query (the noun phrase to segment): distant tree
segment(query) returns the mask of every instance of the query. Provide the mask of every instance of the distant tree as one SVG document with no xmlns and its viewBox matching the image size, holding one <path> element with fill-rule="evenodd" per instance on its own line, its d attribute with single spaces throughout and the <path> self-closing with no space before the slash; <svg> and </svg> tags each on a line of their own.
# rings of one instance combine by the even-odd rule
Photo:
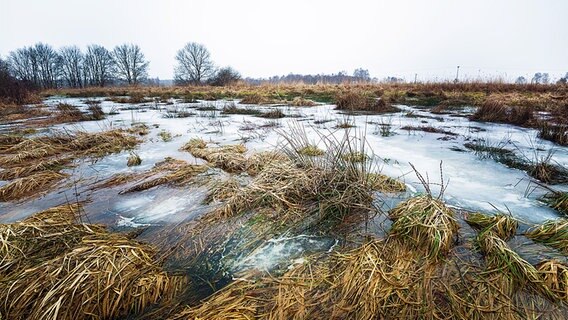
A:
<svg viewBox="0 0 568 320">
<path fill-rule="evenodd" d="M 19 48 L 9 53 L 8 62 L 10 69 L 11 74 L 13 75 L 18 79 L 32 84 L 39 87 L 40 81 L 39 72 L 39 68 L 37 56 L 35 50 L 31 47 L 26 47 L 22 48 Z"/>
<path fill-rule="evenodd" d="M 149 63 L 146 59 L 139 46 L 132 44 L 123 44 L 115 47 L 112 53 L 115 62 L 117 78 L 131 84 L 136 85 L 142 80 L 146 79 L 148 75 L 148 67 Z"/>
<path fill-rule="evenodd" d="M 83 67 L 84 57 L 80 49 L 76 46 L 67 46 L 69 47 L 64 47 L 59 50 L 59 54 L 61 58 L 61 72 L 64 80 L 69 87 L 75 88 L 79 88 L 83 87 Z"/>
<path fill-rule="evenodd" d="M 515 81 L 515 84 L 525 84 L 527 83 L 527 79 L 523 76 L 519 76 Z"/>
<path fill-rule="evenodd" d="M 565 76 L 560 78 L 557 82 L 557 84 L 567 84 L 568 82 L 568 71 Z"/>
<path fill-rule="evenodd" d="M 98 45 L 90 45 L 87 49 L 84 60 L 84 82 L 90 85 L 103 87 L 111 82 L 114 66 L 114 61 L 110 52 L 102 46 Z"/>
<path fill-rule="evenodd" d="M 369 71 L 367 69 L 359 68 L 354 70 L 353 77 L 363 81 L 367 81 L 371 80 Z"/>
<path fill-rule="evenodd" d="M 37 57 L 38 62 L 40 79 L 41 87 L 46 88 L 53 88 L 57 87 L 57 82 L 60 76 L 61 58 L 55 49 L 49 45 L 41 43 L 37 43 L 34 47 Z"/>
<path fill-rule="evenodd" d="M 225 67 L 218 70 L 213 77 L 210 78 L 209 83 L 214 86 L 225 86 L 238 82 L 241 78 L 241 76 L 239 72 L 230 67 Z"/>
<path fill-rule="evenodd" d="M 535 73 L 531 81 L 531 83 L 537 84 L 541 83 L 543 75 L 541 74 L 543 73 L 538 72 L 536 73 Z"/>
<path fill-rule="evenodd" d="M 201 84 L 215 73 L 215 68 L 209 52 L 206 47 L 201 44 L 190 42 L 177 52 L 176 58 L 177 64 L 174 70 L 174 80 L 179 84 Z"/>
<path fill-rule="evenodd" d="M 544 84 L 548 84 L 550 80 L 549 78 L 549 74 L 547 73 L 543 73 L 542 75 L 541 82 Z"/>
<path fill-rule="evenodd" d="M 38 43 L 31 47 L 20 48 L 10 53 L 8 61 L 13 75 L 20 80 L 32 83 L 34 86 L 44 88 L 52 88 L 57 86 L 57 82 L 60 72 L 60 57 L 56 51 L 48 44 Z"/>
</svg>

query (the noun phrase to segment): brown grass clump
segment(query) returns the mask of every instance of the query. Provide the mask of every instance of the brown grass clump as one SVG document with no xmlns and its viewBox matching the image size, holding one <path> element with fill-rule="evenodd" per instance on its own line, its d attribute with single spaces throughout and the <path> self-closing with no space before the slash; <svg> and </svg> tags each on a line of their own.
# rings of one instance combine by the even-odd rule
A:
<svg viewBox="0 0 568 320">
<path fill-rule="evenodd" d="M 406 191 L 406 185 L 400 181 L 382 174 L 376 173 L 368 173 L 368 182 L 372 190 L 381 192 L 386 193 L 391 193 L 402 192 Z"/>
<path fill-rule="evenodd" d="M 314 145 L 308 145 L 298 150 L 298 153 L 308 156 L 320 156 L 324 154 L 325 152 Z"/>
<path fill-rule="evenodd" d="M 108 234 L 103 227 L 78 223 L 78 205 L 66 205 L 44 211 L 18 223 L 0 226 L 2 262 L 0 270 L 4 275 L 0 284 L 0 314 L 7 319 L 105 319 L 125 317 L 138 314 L 150 306 L 160 302 L 167 302 L 180 292 L 188 280 L 184 277 L 167 275 L 156 261 L 156 254 L 153 248 L 129 239 L 125 236 Z"/>
<path fill-rule="evenodd" d="M 127 160 L 127 166 L 137 166 L 141 164 L 142 162 L 142 160 L 139 155 L 133 152 L 131 152 L 131 153 Z"/>
<path fill-rule="evenodd" d="M 247 162 L 245 156 L 243 155 L 247 150 L 245 146 L 241 144 L 235 145 L 228 145 L 216 147 L 206 147 L 207 145 L 202 139 L 193 139 L 183 146 L 181 150 L 190 152 L 195 157 L 204 159 L 214 166 L 222 169 L 228 172 L 241 172 L 246 170 L 247 166 Z"/>
<path fill-rule="evenodd" d="M 505 123 L 523 126 L 529 125 L 533 118 L 533 111 L 530 107 L 516 106 L 507 106 L 504 102 L 494 99 L 492 100 L 488 100 L 483 103 L 471 117 L 472 120 L 490 122 Z"/>
<path fill-rule="evenodd" d="M 545 194 L 544 201 L 546 202 L 554 209 L 558 211 L 566 216 L 568 216 L 568 192 L 553 192 L 546 195 Z"/>
<path fill-rule="evenodd" d="M 542 261 L 537 267 L 537 270 L 543 279 L 544 283 L 543 283 L 559 300 L 563 301 L 568 302 L 568 267 L 567 265 L 554 260 Z"/>
<path fill-rule="evenodd" d="M 309 99 L 306 99 L 302 97 L 294 97 L 294 98 L 289 104 L 289 105 L 297 107 L 309 107 L 316 106 L 317 104 L 317 103 Z"/>
<path fill-rule="evenodd" d="M 357 152 L 350 152 L 343 155 L 342 156 L 343 160 L 349 162 L 359 163 L 367 161 L 369 158 L 365 153 L 359 152 L 355 151 Z"/>
<path fill-rule="evenodd" d="M 255 153 L 249 156 L 247 160 L 246 169 L 247 173 L 251 175 L 256 175 L 269 165 L 272 163 L 277 162 L 289 161 L 289 158 L 280 152 L 274 151 L 265 151 L 261 152 Z"/>
<path fill-rule="evenodd" d="M 22 166 L 16 166 L 5 169 L 0 172 L 0 180 L 11 180 L 19 178 L 25 177 L 38 172 L 49 171 L 55 171 L 60 168 L 70 163 L 73 160 L 70 158 L 55 158 L 53 159 L 46 159 L 48 160 L 41 159 L 37 161 L 32 162 Z"/>
<path fill-rule="evenodd" d="M 389 212 L 390 218 L 394 220 L 393 224 L 390 231 L 390 235 L 410 242 L 418 247 L 424 248 L 429 258 L 436 259 L 447 253 L 450 249 L 455 241 L 459 227 L 454 217 L 453 211 L 447 207 L 443 202 L 427 195 L 412 198 L 400 204 Z"/>
<path fill-rule="evenodd" d="M 550 141 L 562 146 L 568 146 L 568 124 L 552 124 L 547 122 L 541 121 L 537 127 L 538 131 L 538 137 L 542 139 Z"/>
<path fill-rule="evenodd" d="M 48 209 L 38 213 L 20 222 L 13 224 L 0 224 L 0 254 L 2 258 L 0 262 L 0 275 L 6 275 L 12 272 L 17 272 L 49 257 L 55 256 L 80 242 L 82 237 L 102 232 L 105 228 L 95 225 L 87 225 L 77 224 L 80 210 L 80 206 L 76 204 L 68 204 Z"/>
<path fill-rule="evenodd" d="M 400 110 L 392 106 L 383 98 L 376 98 L 371 94 L 359 91 L 347 91 L 340 93 L 335 96 L 335 102 L 338 110 L 359 111 L 370 111 L 378 113 L 388 113 L 397 112 Z"/>
<path fill-rule="evenodd" d="M 466 222 L 474 228 L 483 232 L 491 230 L 490 231 L 494 233 L 500 238 L 504 240 L 508 240 L 514 236 L 518 227 L 518 221 L 509 215 L 501 213 L 496 214 L 492 216 L 487 215 L 480 213 L 469 213 L 466 217 Z"/>
<path fill-rule="evenodd" d="M 539 242 L 557 249 L 566 254 L 568 254 L 568 219 L 561 218 L 563 219 L 551 220 L 547 221 L 540 225 L 535 226 L 530 229 L 524 234 L 529 238 L 537 242 Z"/>
<path fill-rule="evenodd" d="M 4 168 L 0 173 L 0 179 L 11 180 L 8 184 L 0 187 L 0 201 L 7 201 L 18 200 L 30 196 L 39 195 L 68 175 L 58 172 L 78 158 L 87 157 L 101 157 L 127 149 L 131 149 L 140 141 L 134 137 L 120 130 L 111 130 L 102 132 L 88 133 L 84 132 L 70 133 L 59 133 L 49 136 L 42 136 L 18 139 L 6 138 L 3 147 L 0 151 L 0 165 Z"/>
<path fill-rule="evenodd" d="M 503 276 L 506 283 L 504 286 L 510 290 L 522 288 L 527 285 L 531 285 L 538 288 L 541 281 L 538 272 L 535 267 L 522 258 L 507 245 L 507 243 L 490 230 L 486 230 L 477 235 L 477 243 L 481 251 L 485 256 L 486 263 L 491 270 L 498 272 Z"/>
<path fill-rule="evenodd" d="M 5 185 L 0 187 L 0 201 L 4 202 L 8 201 L 19 200 L 28 196 L 37 195 L 51 187 L 58 182 L 64 179 L 68 175 L 50 171 L 45 171 L 14 180 Z"/>
<path fill-rule="evenodd" d="M 209 320 L 217 319 L 240 320 L 246 320 L 258 318 L 263 301 L 266 299 L 265 290 L 257 290 L 260 292 L 255 295 L 256 284 L 245 280 L 237 280 L 209 298 L 207 302 L 195 307 L 187 307 L 179 313 L 167 319 L 170 320 L 183 320 L 200 319 Z"/>
</svg>

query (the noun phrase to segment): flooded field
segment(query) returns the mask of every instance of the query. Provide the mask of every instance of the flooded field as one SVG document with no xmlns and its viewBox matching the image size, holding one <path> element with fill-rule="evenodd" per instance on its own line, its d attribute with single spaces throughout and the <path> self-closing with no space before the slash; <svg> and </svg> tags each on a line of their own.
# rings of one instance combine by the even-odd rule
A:
<svg viewBox="0 0 568 320">
<path fill-rule="evenodd" d="M 445 202 L 457 208 L 474 211 L 495 212 L 509 212 L 515 217 L 532 224 L 558 217 L 557 213 L 540 200 L 546 190 L 535 185 L 525 171 L 499 163 L 464 146 L 470 144 L 508 149 L 528 162 L 538 162 L 550 156 L 550 162 L 564 167 L 568 167 L 568 149 L 537 138 L 536 130 L 501 124 L 474 122 L 464 117 L 472 110 L 467 108 L 450 114 L 433 114 L 418 106 L 397 106 L 402 111 L 384 115 L 362 114 L 348 114 L 335 110 L 331 104 L 306 107 L 241 105 L 234 101 L 205 101 L 194 103 L 184 103 L 173 100 L 169 103 L 118 104 L 101 98 L 101 107 L 105 113 L 115 113 L 103 120 L 56 125 L 40 131 L 37 136 L 62 131 L 77 131 L 94 132 L 143 125 L 149 130 L 143 142 L 133 150 L 143 160 L 140 166 L 128 167 L 126 162 L 131 152 L 125 151 L 92 161 L 79 162 L 75 167 L 65 170 L 72 176 L 68 180 L 73 186 L 52 191 L 41 198 L 17 203 L 0 203 L 2 222 L 9 222 L 21 219 L 33 213 L 65 201 L 98 199 L 87 204 L 87 211 L 92 222 L 101 222 L 113 226 L 172 223 L 195 218 L 195 212 L 203 212 L 208 209 L 200 207 L 205 191 L 199 188 L 187 189 L 158 188 L 135 194 L 116 195 L 122 190 L 89 190 L 93 185 L 114 175 L 147 171 L 157 163 L 169 157 L 197 164 L 206 163 L 179 149 L 191 138 L 199 138 L 216 145 L 244 144 L 250 154 L 279 148 L 285 142 L 281 134 L 289 131 L 291 127 L 301 127 L 310 143 L 325 149 L 321 136 L 340 138 L 347 134 L 364 140 L 375 170 L 404 182 L 408 187 L 407 194 L 393 198 L 377 194 L 377 200 L 385 203 L 385 210 L 400 200 L 424 192 L 424 188 L 410 167 L 412 163 L 420 173 L 429 176 L 432 183 L 439 183 L 441 173 L 446 181 Z M 65 103 L 87 109 L 86 99 L 54 97 L 44 101 L 49 106 Z M 225 114 L 224 109 L 235 106 L 258 114 Z M 260 117 L 260 112 L 270 112 L 275 110 L 282 111 L 282 118 L 268 119 Z M 211 170 L 204 174 L 211 178 L 226 175 L 221 170 Z M 0 129 L 5 134 L 17 127 L 18 123 L 3 125 Z M 554 186 L 559 190 L 568 190 L 568 183 Z M 440 132 L 424 132 L 433 127 Z M 161 136 L 167 132 L 166 142 Z M 438 193 L 434 184 L 432 192 Z"/>
<path fill-rule="evenodd" d="M 389 262 L 396 257 L 379 253 L 392 243 L 372 239 L 406 237 L 415 242 L 427 231 L 416 229 L 424 223 L 444 228 L 429 249 L 428 257 L 436 260 L 440 252 L 449 251 L 459 228 L 457 256 L 468 261 L 480 258 L 471 251 L 475 237 L 482 253 L 511 246 L 522 268 L 546 260 L 566 263 L 563 246 L 548 246 L 523 233 L 549 221 L 561 221 L 563 208 L 549 204 L 547 196 L 568 192 L 568 148 L 537 138 L 537 130 L 505 124 L 470 121 L 475 107 L 462 107 L 432 114 L 431 109 L 417 105 L 396 105 L 387 113 L 345 112 L 330 104 L 316 104 L 312 106 L 256 105 L 227 100 L 185 102 L 181 99 L 153 100 L 140 103 L 121 103 L 103 97 L 77 98 L 53 96 L 42 101 L 46 112 L 60 112 L 70 105 L 85 114 L 99 110 L 105 115 L 99 119 L 49 125 L 27 132 L 1 151 L 0 168 L 4 162 L 0 223 L 9 224 L 28 219 L 36 213 L 65 204 L 78 204 L 81 223 L 104 225 L 109 232 L 133 234 L 133 238 L 156 247 L 165 271 L 185 274 L 190 279 L 180 304 L 193 306 L 178 314 L 176 320 L 209 313 L 199 302 L 208 297 L 230 300 L 233 291 L 261 290 L 243 279 L 261 277 L 266 274 L 287 277 L 313 264 L 314 272 L 331 273 L 329 262 L 318 264 L 324 256 L 345 268 L 367 254 Z M 9 193 L 28 182 L 22 173 L 19 179 L 10 179 L 18 166 L 12 164 L 29 158 L 57 161 L 48 168 L 58 176 L 40 185 L 37 181 L 19 197 Z M 415 221 L 403 227 L 398 210 L 414 206 L 436 211 L 436 222 Z M 43 121 L 40 117 L 0 124 L 0 134 L 7 136 L 34 127 L 34 121 Z M 400 244 L 401 255 L 419 259 L 407 244 Z M 475 234 L 480 229 L 501 228 L 499 218 L 505 221 L 504 231 Z M 110 151 L 95 152 L 100 143 L 119 144 Z M 27 143 L 33 147 L 28 154 L 17 148 Z M 92 139 L 99 137 L 87 146 L 75 141 Z M 424 272 L 407 266 L 401 272 Z M 561 313 L 567 310 L 559 306 L 550 309 Z M 551 306 L 539 300 L 544 311 Z M 354 315 L 345 310 L 334 315 Z M 46 153 L 36 157 L 34 149 Z"/>
</svg>

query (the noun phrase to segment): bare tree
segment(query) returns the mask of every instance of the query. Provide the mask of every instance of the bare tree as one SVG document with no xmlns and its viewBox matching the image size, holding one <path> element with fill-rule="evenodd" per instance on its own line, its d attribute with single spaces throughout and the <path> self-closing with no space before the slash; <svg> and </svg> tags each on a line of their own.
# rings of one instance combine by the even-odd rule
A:
<svg viewBox="0 0 568 320">
<path fill-rule="evenodd" d="M 83 85 L 82 78 L 83 80 L 83 61 L 84 57 L 80 49 L 76 46 L 68 46 L 60 49 L 59 53 L 61 57 L 61 69 L 62 75 L 65 81 L 69 87 L 76 88 L 81 88 Z"/>
<path fill-rule="evenodd" d="M 86 84 L 103 87 L 111 82 L 114 65 L 114 61 L 110 52 L 102 46 L 98 45 L 89 45 L 84 58 L 84 80 Z"/>
<path fill-rule="evenodd" d="M 190 42 L 178 51 L 176 56 L 177 64 L 174 70 L 174 78 L 177 84 L 185 84 L 189 83 L 196 84 L 200 84 L 214 74 L 215 68 L 210 56 L 210 54 L 206 47 L 201 44 Z"/>
<path fill-rule="evenodd" d="M 145 57 L 138 45 L 130 44 L 124 44 L 115 47 L 112 53 L 116 66 L 116 73 L 119 79 L 125 81 L 129 84 L 137 84 L 142 80 L 146 79 L 148 75 L 147 69 L 148 69 L 149 62 L 145 60 Z"/>
<path fill-rule="evenodd" d="M 12 74 L 18 79 L 29 82 L 37 87 L 46 88 L 52 88 L 57 86 L 57 81 L 60 71 L 60 57 L 54 49 L 48 44 L 38 43 L 31 47 L 20 48 L 10 53 L 8 61 L 10 65 Z"/>
<path fill-rule="evenodd" d="M 358 68 L 354 70 L 353 77 L 360 81 L 370 81 L 371 78 L 370 75 L 369 71 L 366 69 L 360 68 Z"/>
<path fill-rule="evenodd" d="M 41 86 L 44 88 L 53 88 L 57 87 L 57 81 L 60 74 L 61 58 L 57 52 L 50 45 L 41 43 L 37 43 L 33 48 L 37 56 Z"/>
<path fill-rule="evenodd" d="M 23 81 L 28 82 L 38 87 L 40 86 L 39 68 L 37 56 L 35 51 L 33 47 L 25 47 L 17 49 L 9 53 L 8 62 L 11 73 L 18 79 Z"/>
</svg>

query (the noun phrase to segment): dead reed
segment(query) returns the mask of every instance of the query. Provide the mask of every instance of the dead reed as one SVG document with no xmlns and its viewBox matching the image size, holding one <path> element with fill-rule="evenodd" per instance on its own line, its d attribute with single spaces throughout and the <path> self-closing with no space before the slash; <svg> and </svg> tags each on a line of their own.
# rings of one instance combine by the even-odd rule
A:
<svg viewBox="0 0 568 320">
<path fill-rule="evenodd" d="M 430 259 L 437 259 L 448 253 L 455 241 L 459 227 L 454 217 L 453 211 L 447 207 L 443 202 L 428 195 L 415 197 L 403 202 L 389 212 L 389 216 L 394 222 L 389 233 L 392 236 L 402 239 L 418 247 L 423 248 Z"/>
<path fill-rule="evenodd" d="M 540 225 L 537 225 L 529 229 L 525 234 L 529 238 L 537 242 L 539 242 L 557 249 L 566 254 L 568 254 L 568 219 L 561 218 L 561 219 L 547 221 Z"/>
<path fill-rule="evenodd" d="M 505 241 L 515 236 L 518 225 L 518 221 L 511 216 L 503 213 L 499 213 L 494 215 L 488 215 L 481 213 L 468 213 L 466 216 L 466 222 L 474 228 L 482 232 L 490 231 L 494 233 L 501 239 Z"/>
<path fill-rule="evenodd" d="M 130 239 L 123 235 L 107 233 L 103 227 L 79 223 L 78 205 L 66 205 L 44 211 L 18 223 L 0 226 L 0 248 L 2 255 L 0 272 L 3 276 L 0 282 L 0 314 L 7 319 L 105 319 L 132 316 L 140 313 L 150 306 L 162 302 L 168 302 L 181 291 L 187 283 L 186 276 L 172 276 L 165 273 L 156 259 L 156 254 L 153 248 Z"/>
</svg>

